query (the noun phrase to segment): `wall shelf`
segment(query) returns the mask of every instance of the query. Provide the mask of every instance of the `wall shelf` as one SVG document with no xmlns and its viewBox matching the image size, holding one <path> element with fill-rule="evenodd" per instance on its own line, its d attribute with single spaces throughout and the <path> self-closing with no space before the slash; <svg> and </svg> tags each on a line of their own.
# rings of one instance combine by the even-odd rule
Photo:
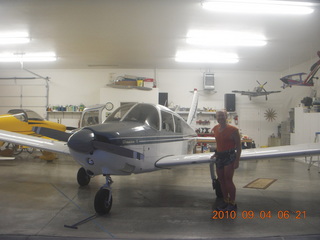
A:
<svg viewBox="0 0 320 240">
<path fill-rule="evenodd" d="M 75 118 L 80 119 L 80 117 L 82 113 L 81 111 L 47 111 L 47 116 L 50 118 L 56 119 L 69 118 L 73 119 Z"/>
</svg>

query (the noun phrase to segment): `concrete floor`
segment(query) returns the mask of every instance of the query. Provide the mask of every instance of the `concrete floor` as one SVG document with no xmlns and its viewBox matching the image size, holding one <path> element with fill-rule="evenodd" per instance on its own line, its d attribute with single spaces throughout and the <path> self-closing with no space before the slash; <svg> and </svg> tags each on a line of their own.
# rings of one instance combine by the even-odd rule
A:
<svg viewBox="0 0 320 240">
<path fill-rule="evenodd" d="M 76 174 L 79 167 L 71 158 L 61 155 L 58 160 L 51 163 L 35 158 L 35 154 L 23 153 L 13 161 L 0 161 L 0 189 L 1 193 L 0 204 L 1 213 L 0 224 L 0 239 L 102 239 L 258 239 L 320 239 L 320 209 L 319 205 L 320 187 L 320 175 L 317 168 L 313 166 L 309 172 L 305 163 L 292 160 L 265 160 L 257 162 L 241 162 L 240 167 L 236 172 L 234 179 L 237 187 L 237 196 L 238 210 L 236 219 L 212 219 L 212 212 L 220 200 L 216 199 L 211 186 L 209 168 L 207 164 L 194 166 L 190 166 L 138 175 L 126 176 L 113 176 L 113 208 L 108 216 L 100 216 L 73 229 L 64 227 L 64 225 L 72 225 L 94 214 L 93 202 L 96 191 L 104 184 L 104 177 L 95 177 L 87 187 L 79 187 L 76 181 Z M 257 178 L 274 178 L 278 180 L 264 190 L 252 189 L 243 187 Z M 268 219 L 259 216 L 263 211 L 272 213 Z M 282 213 L 289 210 L 289 219 L 285 219 Z"/>
</svg>

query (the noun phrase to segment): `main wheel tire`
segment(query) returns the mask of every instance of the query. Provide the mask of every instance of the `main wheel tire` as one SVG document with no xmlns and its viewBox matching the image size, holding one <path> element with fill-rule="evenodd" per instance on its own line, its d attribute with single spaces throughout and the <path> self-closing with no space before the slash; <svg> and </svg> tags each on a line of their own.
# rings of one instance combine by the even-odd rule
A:
<svg viewBox="0 0 320 240">
<path fill-rule="evenodd" d="M 85 186 L 89 184 L 91 178 L 90 177 L 86 172 L 86 170 L 82 167 L 78 170 L 77 177 L 77 181 L 80 186 Z"/>
<path fill-rule="evenodd" d="M 112 205 L 112 195 L 110 196 L 111 191 L 110 190 L 101 188 L 96 194 L 94 202 L 94 207 L 97 214 L 102 215 L 108 214 L 110 212 Z M 110 197 L 109 199 L 109 195 Z"/>
<path fill-rule="evenodd" d="M 23 149 L 23 146 L 12 144 L 13 154 L 15 156 L 20 155 L 18 154 L 22 153 Z"/>
<path fill-rule="evenodd" d="M 223 198 L 222 190 L 221 189 L 220 182 L 217 180 L 213 180 L 212 184 L 213 188 L 215 191 L 217 198 Z"/>
</svg>

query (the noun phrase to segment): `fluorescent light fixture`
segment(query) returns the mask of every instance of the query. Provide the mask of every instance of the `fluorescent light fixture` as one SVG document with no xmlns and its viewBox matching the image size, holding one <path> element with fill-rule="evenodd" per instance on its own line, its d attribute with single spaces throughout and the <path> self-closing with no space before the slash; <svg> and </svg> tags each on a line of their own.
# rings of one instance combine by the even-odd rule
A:
<svg viewBox="0 0 320 240">
<path fill-rule="evenodd" d="M 1 45 L 10 44 L 22 44 L 29 43 L 30 41 L 30 39 L 28 33 L 24 32 L 14 32 L 12 33 L 0 33 L 0 43 Z"/>
<path fill-rule="evenodd" d="M 254 47 L 261 46 L 265 46 L 267 43 L 266 38 L 262 35 L 244 32 L 224 31 L 214 31 L 194 30 L 190 30 L 187 35 L 186 42 L 190 44 L 206 46 L 256 46 Z"/>
<path fill-rule="evenodd" d="M 242 0 L 244 1 L 236 0 L 209 0 L 202 3 L 203 8 L 214 11 L 236 13 L 262 14 L 295 14 L 299 15 L 308 14 L 312 13 L 315 10 L 311 7 L 315 5 L 313 3 L 307 2 L 284 1 L 264 0 Z"/>
<path fill-rule="evenodd" d="M 0 54 L 0 62 L 47 62 L 56 61 L 57 59 L 55 53 L 49 52 L 45 53 L 38 53 L 30 54 L 18 53 L 14 53 Z"/>
<path fill-rule="evenodd" d="M 222 53 L 210 51 L 190 50 L 188 51 L 178 51 L 176 54 L 175 61 L 180 62 L 204 63 L 235 63 L 239 62 L 239 58 L 238 58 L 237 54 L 231 53 Z"/>
</svg>

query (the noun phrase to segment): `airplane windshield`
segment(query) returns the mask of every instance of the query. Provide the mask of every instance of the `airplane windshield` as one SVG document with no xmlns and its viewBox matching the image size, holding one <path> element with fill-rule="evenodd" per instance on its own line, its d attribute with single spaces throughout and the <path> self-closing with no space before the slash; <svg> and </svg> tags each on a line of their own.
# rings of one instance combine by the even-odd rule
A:
<svg viewBox="0 0 320 240">
<path fill-rule="evenodd" d="M 26 114 L 22 113 L 19 113 L 12 115 L 17 119 L 24 122 L 27 122 Z"/>
<path fill-rule="evenodd" d="M 35 120 L 43 121 L 44 120 L 40 115 L 35 112 L 31 110 L 25 109 L 11 109 L 13 110 L 9 110 L 8 113 L 13 115 L 18 119 L 22 121 Z"/>
<path fill-rule="evenodd" d="M 141 123 L 145 124 L 145 123 L 152 127 L 156 129 L 159 129 L 159 115 L 157 110 L 154 106 L 146 104 L 138 104 L 132 109 L 130 111 L 124 118 L 122 121 L 132 121 Z"/>
<path fill-rule="evenodd" d="M 120 121 L 127 112 L 132 108 L 134 104 L 127 104 L 115 110 L 105 121 L 105 122 L 116 121 Z"/>
<path fill-rule="evenodd" d="M 28 117 L 28 120 L 38 120 L 42 121 L 44 120 L 40 115 L 35 112 L 31 110 L 25 110 L 26 113 Z"/>
<path fill-rule="evenodd" d="M 128 104 L 119 108 L 112 113 L 105 121 L 106 124 L 106 122 L 115 121 L 131 121 L 138 122 L 143 124 L 147 124 L 153 128 L 159 130 L 160 126 L 159 114 L 157 110 L 153 105 L 145 104 Z"/>
</svg>

